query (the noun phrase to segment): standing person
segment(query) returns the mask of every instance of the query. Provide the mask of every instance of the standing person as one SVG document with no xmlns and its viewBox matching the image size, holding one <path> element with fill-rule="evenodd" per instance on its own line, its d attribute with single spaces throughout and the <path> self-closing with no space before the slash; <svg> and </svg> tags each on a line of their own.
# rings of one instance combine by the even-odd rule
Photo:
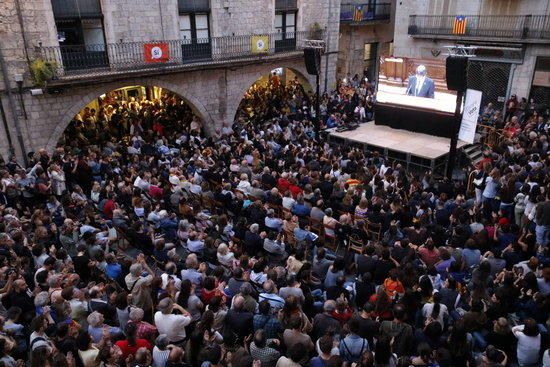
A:
<svg viewBox="0 0 550 367">
<path fill-rule="evenodd" d="M 405 356 L 411 354 L 413 343 L 413 328 L 408 324 L 404 322 L 406 315 L 405 307 L 401 304 L 396 304 L 393 308 L 394 321 L 382 321 L 380 328 L 380 334 L 395 338 L 393 345 L 394 345 L 394 352 L 399 356 Z"/>
<path fill-rule="evenodd" d="M 533 366 L 537 366 L 539 361 L 539 354 L 541 346 L 541 335 L 537 324 L 534 319 L 529 318 L 524 321 L 524 325 L 518 325 L 512 328 L 512 332 L 518 341 L 517 346 L 517 356 L 518 364 L 522 367 Z"/>
<path fill-rule="evenodd" d="M 356 318 L 351 318 L 347 324 L 349 329 L 349 333 L 340 343 L 340 354 L 344 360 L 350 364 L 359 362 L 363 353 L 366 351 L 369 351 L 369 345 L 368 340 L 359 336 L 360 326 L 359 320 Z"/>
<path fill-rule="evenodd" d="M 191 315 L 182 307 L 176 303 L 173 302 L 171 298 L 167 297 L 159 302 L 158 307 L 159 311 L 155 313 L 154 320 L 155 325 L 160 334 L 165 334 L 171 344 L 182 345 L 185 341 L 187 337 L 185 327 L 191 323 Z M 179 311 L 181 315 L 172 314 L 174 309 Z"/>
<path fill-rule="evenodd" d="M 511 117 L 516 113 L 518 107 L 518 103 L 519 103 L 516 95 L 514 93 L 506 102 L 506 112 L 504 118 L 504 122 L 508 122 Z"/>
<path fill-rule="evenodd" d="M 154 273 L 149 267 L 146 262 L 143 253 L 137 256 L 137 262 L 130 266 L 130 273 L 125 278 L 125 284 L 132 298 L 131 303 L 135 306 L 144 310 L 144 320 L 151 322 L 152 320 L 152 314 L 153 302 L 151 292 L 152 294 L 152 289 L 151 289 Z M 142 274 L 143 270 L 145 270 L 148 274 Z"/>
<path fill-rule="evenodd" d="M 49 167 L 49 175 L 51 180 L 52 188 L 52 193 L 59 197 L 66 191 L 66 183 L 65 174 L 63 170 L 57 164 L 53 164 L 53 165 Z"/>
</svg>

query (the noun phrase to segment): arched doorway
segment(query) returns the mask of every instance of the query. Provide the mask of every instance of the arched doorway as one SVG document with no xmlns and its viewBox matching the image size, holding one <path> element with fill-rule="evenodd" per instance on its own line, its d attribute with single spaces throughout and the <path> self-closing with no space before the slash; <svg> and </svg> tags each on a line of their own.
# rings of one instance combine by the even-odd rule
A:
<svg viewBox="0 0 550 367">
<path fill-rule="evenodd" d="M 239 121 L 242 123 L 259 123 L 263 120 L 272 118 L 282 113 L 287 115 L 292 114 L 307 107 L 311 106 L 314 95 L 312 86 L 308 80 L 302 73 L 295 69 L 286 67 L 281 67 L 273 69 L 255 80 L 245 92 L 240 102 L 235 115 L 234 121 Z"/>
<path fill-rule="evenodd" d="M 165 136 L 176 134 L 191 134 L 199 136 L 204 136 L 204 120 L 196 108 L 184 98 L 168 89 L 156 86 L 131 85 L 109 91 L 93 99 L 76 113 L 72 118 L 58 140 L 56 146 L 76 148 L 86 147 L 90 145 L 99 146 L 104 146 L 110 142 L 129 142 L 138 139 L 152 143 Z"/>
</svg>

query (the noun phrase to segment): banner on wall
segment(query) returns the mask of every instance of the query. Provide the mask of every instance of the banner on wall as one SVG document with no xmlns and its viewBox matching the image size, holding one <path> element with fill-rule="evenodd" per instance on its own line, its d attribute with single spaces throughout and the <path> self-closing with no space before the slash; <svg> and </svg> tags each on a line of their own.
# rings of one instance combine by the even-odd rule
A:
<svg viewBox="0 0 550 367">
<path fill-rule="evenodd" d="M 475 134 L 481 105 L 482 93 L 481 91 L 471 89 L 467 89 L 466 94 L 465 102 L 462 119 L 459 132 L 459 139 L 470 144 L 473 144 L 475 138 Z"/>
<path fill-rule="evenodd" d="M 145 62 L 149 63 L 153 63 L 166 62 L 169 60 L 169 48 L 167 43 L 145 43 L 144 46 L 144 56 Z"/>
<path fill-rule="evenodd" d="M 251 45 L 252 53 L 267 53 L 269 50 L 269 37 L 267 36 L 252 36 L 251 39 Z"/>
</svg>

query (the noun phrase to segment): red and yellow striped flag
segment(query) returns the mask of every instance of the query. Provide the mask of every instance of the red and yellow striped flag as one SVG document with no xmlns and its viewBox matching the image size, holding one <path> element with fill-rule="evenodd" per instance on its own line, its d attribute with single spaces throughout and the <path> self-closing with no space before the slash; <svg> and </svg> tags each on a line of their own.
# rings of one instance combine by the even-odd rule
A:
<svg viewBox="0 0 550 367">
<path fill-rule="evenodd" d="M 453 34 L 462 35 L 466 33 L 466 28 L 467 20 L 465 16 L 456 16 L 453 23 Z"/>
<path fill-rule="evenodd" d="M 361 22 L 363 17 L 363 13 L 362 6 L 356 6 L 354 10 L 353 19 L 353 21 L 357 22 Z"/>
</svg>

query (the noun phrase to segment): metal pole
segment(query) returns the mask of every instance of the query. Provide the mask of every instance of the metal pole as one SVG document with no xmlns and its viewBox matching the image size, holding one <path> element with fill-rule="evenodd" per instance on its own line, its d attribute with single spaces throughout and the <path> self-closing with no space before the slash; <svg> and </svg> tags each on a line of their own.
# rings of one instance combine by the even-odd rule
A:
<svg viewBox="0 0 550 367">
<path fill-rule="evenodd" d="M 456 161 L 458 135 L 462 117 L 461 110 L 464 93 L 464 91 L 458 91 L 457 94 L 456 104 L 454 116 L 454 126 L 453 133 L 451 137 L 450 147 L 447 167 L 446 176 L 450 181 L 452 178 L 452 174 Z"/>
<path fill-rule="evenodd" d="M 327 36 L 327 45 L 325 61 L 325 65 L 324 82 L 324 93 L 327 93 L 328 89 L 328 67 L 330 54 L 329 50 L 330 44 L 330 37 Z"/>
<path fill-rule="evenodd" d="M 23 156 L 23 160 L 26 167 L 28 163 L 26 154 L 27 154 L 21 130 L 19 125 L 19 121 L 17 113 L 15 101 L 11 89 L 7 67 L 2 53 L 2 49 L 0 46 L 0 63 L 2 70 L 5 88 L 7 92 L 8 96 L 9 103 L 13 119 L 17 134 L 18 142 L 20 145 Z"/>
<path fill-rule="evenodd" d="M 316 119 L 317 121 L 315 125 L 316 127 L 317 133 L 319 132 L 321 124 L 320 107 L 320 70 L 316 75 L 316 103 L 315 107 L 316 115 Z"/>
<path fill-rule="evenodd" d="M 3 105 L 1 98 L 0 99 L 0 116 L 2 119 L 8 142 L 10 154 L 15 156 L 15 151 L 10 133 L 8 124 Z"/>
</svg>

